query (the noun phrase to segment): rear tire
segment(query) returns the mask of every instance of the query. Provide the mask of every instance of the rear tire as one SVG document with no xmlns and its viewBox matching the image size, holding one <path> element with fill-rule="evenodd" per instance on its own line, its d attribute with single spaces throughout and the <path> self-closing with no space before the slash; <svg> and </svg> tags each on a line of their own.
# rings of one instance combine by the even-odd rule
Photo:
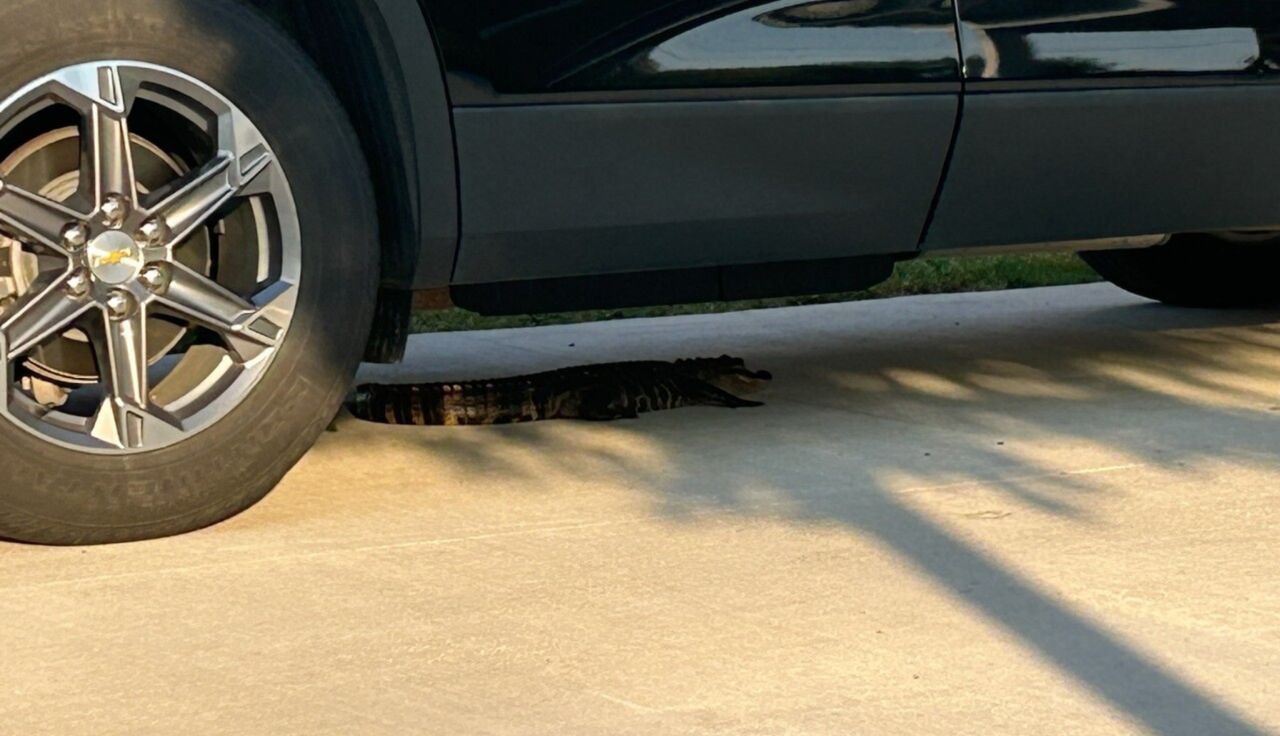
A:
<svg viewBox="0 0 1280 736">
<path fill-rule="evenodd" d="M 79 63 L 119 60 L 174 70 L 197 80 L 227 99 L 257 127 L 288 182 L 297 214 L 300 267 L 291 319 L 256 382 L 199 432 L 152 450 L 116 453 L 83 451 L 47 439 L 5 415 L 0 417 L 0 538 L 32 543 L 63 545 L 124 542 L 184 533 L 225 520 L 261 500 L 313 444 L 337 411 L 351 383 L 369 333 L 377 287 L 377 225 L 369 175 L 352 128 L 329 86 L 298 46 L 257 12 L 231 0 L 9 0 L 0 6 L 0 27 L 14 30 L 0 46 L 0 100 L 11 98 L 32 81 Z"/>
<path fill-rule="evenodd" d="M 1104 278 L 1129 292 L 1170 305 L 1197 308 L 1260 308 L 1280 304 L 1280 290 L 1276 284 L 1276 275 L 1280 266 L 1280 240 L 1255 243 L 1233 242 L 1208 235 L 1186 235 L 1176 237 L 1166 245 L 1144 249 L 1084 252 L 1081 257 Z"/>
</svg>

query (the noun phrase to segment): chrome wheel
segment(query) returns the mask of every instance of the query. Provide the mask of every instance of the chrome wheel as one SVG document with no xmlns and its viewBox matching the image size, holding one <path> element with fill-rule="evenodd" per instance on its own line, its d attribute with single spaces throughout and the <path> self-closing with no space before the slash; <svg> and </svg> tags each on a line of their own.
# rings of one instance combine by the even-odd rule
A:
<svg viewBox="0 0 1280 736">
<path fill-rule="evenodd" d="M 173 69 L 133 61 L 74 65 L 37 80 L 0 105 L 0 416 L 51 442 L 86 452 L 116 454 L 148 451 L 175 444 L 209 427 L 241 404 L 270 365 L 292 324 L 302 269 L 298 211 L 284 173 L 261 132 L 236 106 L 206 84 Z"/>
</svg>

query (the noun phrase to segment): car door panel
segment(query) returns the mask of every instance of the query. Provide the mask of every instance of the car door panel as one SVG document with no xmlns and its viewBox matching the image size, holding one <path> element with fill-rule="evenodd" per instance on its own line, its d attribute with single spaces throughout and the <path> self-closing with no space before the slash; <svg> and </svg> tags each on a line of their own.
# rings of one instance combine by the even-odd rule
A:
<svg viewBox="0 0 1280 736">
<path fill-rule="evenodd" d="M 961 81 L 954 12 L 949 0 L 735 0 L 526 0 L 427 0 L 449 78 L 458 146 L 463 234 L 454 280 L 468 283 L 776 261 L 795 261 L 915 250 L 941 177 L 955 125 Z"/>
<path fill-rule="evenodd" d="M 1280 87 L 1234 87 L 1179 88 L 995 94 L 968 98 L 947 182 L 925 244 L 926 249 L 1041 243 L 1196 231 L 1265 228 L 1280 225 L 1280 198 L 1275 175 L 1280 158 Z"/>
<path fill-rule="evenodd" d="M 455 277 L 461 283 L 839 257 L 915 250 L 946 159 L 958 103 L 955 94 L 814 99 L 530 106 L 462 109 L 456 112 L 465 236 Z"/>
<path fill-rule="evenodd" d="M 1280 3 L 1238 0 L 961 0 L 959 8 L 967 79 L 963 113 L 948 177 L 923 247 L 927 250 L 1212 230 L 1267 228 L 1280 225 L 1280 191 L 1273 173 L 1280 164 Z"/>
</svg>

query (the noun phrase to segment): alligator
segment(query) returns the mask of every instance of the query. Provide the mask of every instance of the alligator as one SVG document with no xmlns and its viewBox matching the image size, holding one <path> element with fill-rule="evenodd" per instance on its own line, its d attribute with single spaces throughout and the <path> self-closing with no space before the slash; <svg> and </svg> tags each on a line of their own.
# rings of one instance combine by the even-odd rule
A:
<svg viewBox="0 0 1280 736">
<path fill-rule="evenodd" d="M 739 408 L 761 407 L 762 403 L 741 398 L 737 394 L 760 390 L 773 378 L 769 372 L 749 370 L 742 359 L 726 356 L 665 362 L 643 361 L 589 365 L 509 378 L 458 383 L 433 383 L 400 385 L 368 384 L 358 387 L 346 405 L 357 419 L 387 424 L 422 426 L 463 426 L 511 424 L 557 419 L 608 421 L 637 418 L 640 414 L 692 406 Z"/>
</svg>

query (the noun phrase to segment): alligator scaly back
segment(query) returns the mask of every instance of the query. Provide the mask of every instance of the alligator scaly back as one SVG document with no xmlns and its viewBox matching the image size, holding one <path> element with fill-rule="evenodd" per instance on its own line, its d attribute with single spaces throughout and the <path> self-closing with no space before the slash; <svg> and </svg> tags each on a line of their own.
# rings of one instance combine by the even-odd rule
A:
<svg viewBox="0 0 1280 736">
<path fill-rule="evenodd" d="M 672 362 L 648 361 L 589 365 L 524 376 L 481 381 L 395 385 L 368 384 L 359 387 L 347 404 L 349 411 L 359 419 L 388 424 L 430 426 L 454 426 L 510 424 L 555 419 L 606 421 L 637 417 L 643 413 L 693 406 L 756 407 L 762 404 L 740 398 L 735 392 L 756 391 L 772 379 L 768 372 L 747 370 L 743 360 L 724 356 L 720 358 L 683 360 Z"/>
</svg>

